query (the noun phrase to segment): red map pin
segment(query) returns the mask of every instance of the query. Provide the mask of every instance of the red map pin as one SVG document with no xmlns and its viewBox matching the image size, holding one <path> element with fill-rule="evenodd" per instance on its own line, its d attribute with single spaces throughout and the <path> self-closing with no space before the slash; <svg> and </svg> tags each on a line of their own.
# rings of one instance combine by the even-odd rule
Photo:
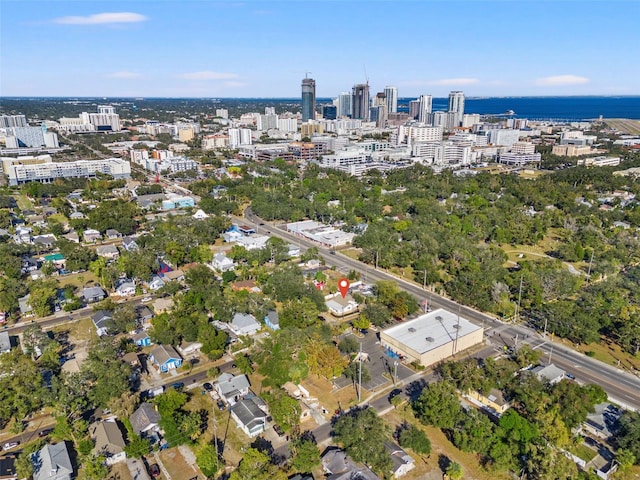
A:
<svg viewBox="0 0 640 480">
<path fill-rule="evenodd" d="M 345 298 L 349 290 L 350 284 L 349 280 L 347 278 L 343 278 L 339 280 L 338 284 L 338 288 L 343 298 Z"/>
</svg>

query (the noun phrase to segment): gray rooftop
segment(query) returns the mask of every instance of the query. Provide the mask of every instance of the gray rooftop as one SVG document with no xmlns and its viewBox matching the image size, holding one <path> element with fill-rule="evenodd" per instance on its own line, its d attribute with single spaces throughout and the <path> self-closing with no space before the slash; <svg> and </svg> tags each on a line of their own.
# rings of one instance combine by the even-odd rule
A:
<svg viewBox="0 0 640 480">
<path fill-rule="evenodd" d="M 425 353 L 455 340 L 456 336 L 460 338 L 481 329 L 481 327 L 451 312 L 442 309 L 438 309 L 432 312 L 425 314 L 413 320 L 394 326 L 383 331 L 383 333 L 421 354 Z M 459 330 L 455 327 L 459 325 Z"/>
<path fill-rule="evenodd" d="M 220 391 L 223 395 L 228 396 L 249 388 L 250 384 L 248 378 L 244 375 L 234 376 L 228 373 L 223 373 L 219 378 L 217 384 Z"/>
<path fill-rule="evenodd" d="M 88 299 L 94 298 L 99 296 L 102 297 L 106 296 L 106 294 L 104 290 L 100 287 L 95 286 L 97 287 L 87 287 L 83 289 L 83 293 L 82 294 L 83 298 Z"/>
<path fill-rule="evenodd" d="M 556 366 L 553 363 L 546 366 L 541 365 L 534 368 L 530 371 L 537 376 L 540 381 L 545 382 L 553 382 L 561 380 L 565 375 L 565 371 Z"/>
<path fill-rule="evenodd" d="M 157 425 L 160 420 L 160 416 L 151 403 L 146 402 L 140 405 L 140 406 L 130 417 L 130 421 L 133 429 L 136 434 L 139 434 Z"/>
<path fill-rule="evenodd" d="M 90 429 L 91 437 L 95 439 L 95 444 L 94 451 L 99 455 L 106 454 L 107 456 L 111 455 L 115 455 L 122 452 L 125 447 L 125 443 L 122 434 L 115 421 L 107 421 L 94 424 Z"/>
<path fill-rule="evenodd" d="M 0 353 L 5 353 L 10 351 L 11 349 L 11 344 L 9 335 L 8 331 L 1 331 L 0 334 Z"/>
<path fill-rule="evenodd" d="M 73 473 L 73 468 L 65 442 L 60 442 L 52 445 L 46 445 L 40 450 L 31 454 L 31 461 L 34 467 L 33 480 L 71 480 Z"/>
<path fill-rule="evenodd" d="M 231 407 L 231 410 L 242 423 L 250 429 L 255 423 L 263 424 L 268 416 L 264 411 L 260 409 L 258 405 L 252 397 L 247 399 L 243 399 L 239 401 Z"/>
<path fill-rule="evenodd" d="M 235 313 L 231 322 L 232 325 L 237 328 L 240 329 L 247 327 L 253 327 L 259 324 L 254 316 L 250 314 L 240 313 Z"/>
<path fill-rule="evenodd" d="M 151 354 L 154 358 L 157 363 L 162 364 L 172 359 L 180 359 L 182 358 L 171 345 L 157 345 L 151 352 Z"/>
</svg>

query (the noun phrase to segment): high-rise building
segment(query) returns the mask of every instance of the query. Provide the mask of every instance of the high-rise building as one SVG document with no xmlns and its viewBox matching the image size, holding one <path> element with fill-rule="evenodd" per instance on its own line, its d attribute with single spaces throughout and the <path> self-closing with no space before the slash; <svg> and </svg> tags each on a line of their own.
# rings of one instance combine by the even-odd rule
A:
<svg viewBox="0 0 640 480">
<path fill-rule="evenodd" d="M 387 113 L 397 113 L 397 104 L 398 94 L 397 87 L 393 86 L 385 86 L 384 92 L 386 99 Z"/>
<path fill-rule="evenodd" d="M 342 92 L 337 98 L 338 102 L 338 113 L 337 111 L 338 118 L 351 117 L 352 113 L 352 95 L 346 92 Z"/>
<path fill-rule="evenodd" d="M 265 115 L 276 115 L 276 111 L 275 107 L 265 107 Z"/>
<path fill-rule="evenodd" d="M 337 107 L 333 105 L 326 105 L 322 107 L 322 115 L 324 119 L 331 120 L 335 120 L 337 117 Z"/>
<path fill-rule="evenodd" d="M 457 125 L 458 126 L 462 123 L 464 112 L 465 101 L 464 92 L 460 91 L 451 91 L 449 95 L 449 105 L 448 112 L 454 112 L 458 115 L 456 117 Z"/>
<path fill-rule="evenodd" d="M 0 115 L 0 128 L 24 127 L 28 126 L 25 115 Z"/>
<path fill-rule="evenodd" d="M 419 118 L 420 108 L 420 100 L 413 100 L 409 102 L 409 117 L 412 119 L 417 119 Z"/>
<path fill-rule="evenodd" d="M 315 119 L 316 97 L 315 80 L 308 78 L 304 78 L 302 81 L 302 122 Z"/>
<path fill-rule="evenodd" d="M 424 123 L 428 123 L 429 115 L 432 111 L 432 95 L 421 95 L 419 98 L 419 109 L 418 118 L 419 122 Z"/>
<path fill-rule="evenodd" d="M 361 119 L 365 121 L 369 121 L 369 85 L 368 84 L 357 84 L 353 86 L 352 93 L 352 118 L 357 119 Z"/>
</svg>

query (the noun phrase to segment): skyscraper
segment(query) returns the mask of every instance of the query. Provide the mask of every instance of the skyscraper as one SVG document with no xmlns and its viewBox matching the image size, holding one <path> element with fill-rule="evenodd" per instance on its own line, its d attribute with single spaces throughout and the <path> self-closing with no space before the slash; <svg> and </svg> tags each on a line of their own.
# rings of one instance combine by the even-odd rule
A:
<svg viewBox="0 0 640 480">
<path fill-rule="evenodd" d="M 417 119 L 419 118 L 420 108 L 420 100 L 411 100 L 409 103 L 409 117 L 412 119 Z"/>
<path fill-rule="evenodd" d="M 333 105 L 326 105 L 322 107 L 322 114 L 324 119 L 329 120 L 335 120 L 337 117 L 337 107 Z"/>
<path fill-rule="evenodd" d="M 385 86 L 384 93 L 386 97 L 386 104 L 388 113 L 397 113 L 397 104 L 398 94 L 397 87 L 393 86 Z"/>
<path fill-rule="evenodd" d="M 343 92 L 338 97 L 338 106 L 337 118 L 347 117 L 351 117 L 352 113 L 352 97 L 351 93 Z"/>
<path fill-rule="evenodd" d="M 352 100 L 352 118 L 357 119 L 361 119 L 365 121 L 369 121 L 369 85 L 368 84 L 358 84 L 353 86 L 352 93 L 353 91 Z"/>
<path fill-rule="evenodd" d="M 302 81 L 302 122 L 315 119 L 316 101 L 316 97 L 315 80 L 308 78 L 304 78 Z"/>
<path fill-rule="evenodd" d="M 449 95 L 449 105 L 448 112 L 456 112 L 456 118 L 457 126 L 459 126 L 463 120 L 465 100 L 464 93 L 461 91 L 451 91 Z"/>
<path fill-rule="evenodd" d="M 432 113 L 432 95 L 421 95 L 418 100 L 419 100 L 419 109 L 418 118 L 419 122 L 423 123 L 427 123 L 429 119 L 429 114 Z"/>
</svg>

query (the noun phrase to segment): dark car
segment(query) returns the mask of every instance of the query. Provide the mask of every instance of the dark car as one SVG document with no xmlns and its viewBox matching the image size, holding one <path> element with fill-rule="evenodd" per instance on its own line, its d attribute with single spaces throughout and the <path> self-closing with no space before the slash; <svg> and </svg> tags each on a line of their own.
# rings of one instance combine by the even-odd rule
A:
<svg viewBox="0 0 640 480">
<path fill-rule="evenodd" d="M 176 382 L 171 385 L 171 389 L 172 388 L 176 390 L 181 390 L 184 388 L 185 384 L 182 382 Z"/>
<path fill-rule="evenodd" d="M 207 382 L 203 384 L 203 389 L 208 392 L 213 391 L 213 387 L 211 383 Z"/>
<path fill-rule="evenodd" d="M 281 437 L 284 436 L 285 432 L 277 425 L 274 424 L 273 427 L 274 431 L 278 434 L 277 435 Z"/>
<path fill-rule="evenodd" d="M 218 408 L 220 411 L 224 411 L 226 407 L 224 402 L 220 400 L 219 399 L 216 403 Z"/>
<path fill-rule="evenodd" d="M 38 435 L 40 438 L 45 437 L 49 435 L 53 430 L 52 428 L 48 428 L 50 429 L 45 429 L 39 432 Z"/>
<path fill-rule="evenodd" d="M 161 474 L 159 466 L 156 464 L 151 464 L 149 467 L 149 472 L 152 477 L 157 477 Z"/>
</svg>

